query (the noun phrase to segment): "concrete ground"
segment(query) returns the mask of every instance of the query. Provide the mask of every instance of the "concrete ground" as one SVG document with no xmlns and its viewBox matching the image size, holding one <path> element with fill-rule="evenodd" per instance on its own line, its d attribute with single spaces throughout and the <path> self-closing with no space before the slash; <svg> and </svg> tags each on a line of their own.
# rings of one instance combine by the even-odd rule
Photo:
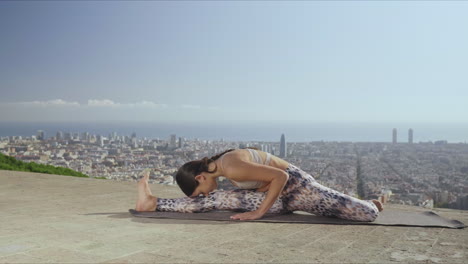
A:
<svg viewBox="0 0 468 264">
<path fill-rule="evenodd" d="M 392 262 L 413 263 L 468 263 L 468 228 L 460 229 L 391 226 L 300 224 L 183 220 L 137 218 L 130 215 L 127 209 L 134 208 L 137 196 L 137 183 L 21 172 L 0 171 L 0 263 L 41 263 L 45 262 L 76 263 L 148 263 L 152 262 L 167 263 L 257 263 L 261 262 L 282 263 L 308 263 L 312 262 L 329 263 L 388 263 Z M 177 186 L 150 185 L 155 196 L 171 198 L 184 196 Z M 468 225 L 468 211 L 445 209 L 433 209 L 440 216 L 461 221 Z M 426 211 L 426 209 L 410 206 L 385 204 L 386 208 L 416 211 Z"/>
</svg>

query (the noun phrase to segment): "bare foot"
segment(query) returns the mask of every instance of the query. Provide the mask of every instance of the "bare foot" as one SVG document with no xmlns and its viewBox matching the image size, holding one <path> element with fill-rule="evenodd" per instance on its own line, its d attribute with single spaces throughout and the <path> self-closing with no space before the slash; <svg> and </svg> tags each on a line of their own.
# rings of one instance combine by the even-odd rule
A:
<svg viewBox="0 0 468 264">
<path fill-rule="evenodd" d="M 155 211 L 157 207 L 157 198 L 154 196 L 152 194 L 148 184 L 149 175 L 149 171 L 147 171 L 142 178 L 138 183 L 137 185 L 138 189 L 138 199 L 137 201 L 135 210 L 138 211 Z"/>
<path fill-rule="evenodd" d="M 146 169 L 141 173 L 143 174 L 143 178 L 139 181 L 142 181 L 144 179 L 145 184 L 144 184 L 146 187 L 146 192 L 148 195 L 152 195 L 152 193 L 149 187 L 149 186 L 148 182 L 150 174 L 150 169 Z"/>
<path fill-rule="evenodd" d="M 383 206 L 380 201 L 376 200 L 372 200 L 372 201 L 377 207 L 380 213 L 381 210 L 382 212 L 383 210 Z"/>
</svg>

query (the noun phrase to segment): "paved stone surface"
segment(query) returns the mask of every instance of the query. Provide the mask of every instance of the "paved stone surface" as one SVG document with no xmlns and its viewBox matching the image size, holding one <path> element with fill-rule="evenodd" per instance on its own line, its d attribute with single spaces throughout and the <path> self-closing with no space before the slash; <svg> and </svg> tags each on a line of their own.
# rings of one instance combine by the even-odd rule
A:
<svg viewBox="0 0 468 264">
<path fill-rule="evenodd" d="M 32 173 L 0 171 L 0 263 L 41 263 L 45 262 L 76 263 L 238 263 L 312 263 L 395 263 L 468 263 L 468 228 L 458 229 L 390 226 L 297 224 L 237 222 L 135 218 L 128 213 L 128 209 L 134 208 L 137 196 L 136 182 L 123 182 Z M 157 197 L 183 197 L 182 192 L 175 186 L 151 185 L 151 189 Z M 468 223 L 468 211 L 445 209 L 432 210 L 442 216 Z M 410 206 L 386 204 L 386 208 L 394 208 L 413 211 L 426 211 L 426 209 Z"/>
</svg>

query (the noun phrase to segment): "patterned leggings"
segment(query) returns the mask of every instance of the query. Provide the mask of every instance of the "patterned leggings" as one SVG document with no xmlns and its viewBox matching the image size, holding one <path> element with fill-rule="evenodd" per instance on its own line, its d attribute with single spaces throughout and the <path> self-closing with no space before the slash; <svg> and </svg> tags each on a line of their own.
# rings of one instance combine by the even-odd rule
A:
<svg viewBox="0 0 468 264">
<path fill-rule="evenodd" d="M 304 211 L 318 215 L 358 221 L 372 222 L 376 219 L 379 213 L 377 206 L 369 200 L 361 200 L 331 189 L 320 184 L 309 174 L 290 163 L 286 171 L 289 175 L 289 179 L 279 197 L 267 213 L 286 213 L 294 211 Z M 205 212 L 213 210 L 227 210 L 244 212 L 257 210 L 266 196 L 266 192 L 258 192 L 253 189 L 237 189 L 228 191 L 220 190 L 211 191 L 208 196 L 188 197 L 167 199 L 169 198 L 157 198 L 157 206 L 156 211 L 163 211 L 192 213 Z"/>
</svg>

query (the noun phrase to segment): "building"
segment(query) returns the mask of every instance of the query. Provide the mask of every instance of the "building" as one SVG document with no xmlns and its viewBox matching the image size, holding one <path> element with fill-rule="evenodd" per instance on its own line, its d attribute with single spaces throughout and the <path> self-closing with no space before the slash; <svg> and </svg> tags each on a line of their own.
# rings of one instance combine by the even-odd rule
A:
<svg viewBox="0 0 468 264">
<path fill-rule="evenodd" d="M 96 144 L 101 147 L 105 146 L 104 145 L 104 139 L 101 135 L 97 135 L 97 137 Z"/>
<path fill-rule="evenodd" d="M 45 138 L 45 132 L 42 130 L 38 130 L 37 133 L 37 140 L 44 140 Z"/>
<path fill-rule="evenodd" d="M 58 131 L 56 135 L 56 140 L 63 140 L 64 139 L 64 135 L 62 131 Z"/>
<path fill-rule="evenodd" d="M 171 134 L 170 137 L 170 141 L 169 145 L 170 149 L 175 149 L 176 147 L 176 134 Z"/>
<path fill-rule="evenodd" d="M 283 134 L 281 135 L 280 144 L 280 157 L 282 158 L 286 158 L 287 154 L 287 145 L 285 139 L 285 135 Z"/>
<path fill-rule="evenodd" d="M 413 143 L 413 129 L 410 128 L 408 132 L 408 143 L 411 144 Z"/>
<path fill-rule="evenodd" d="M 392 140 L 393 144 L 396 144 L 397 142 L 397 129 L 395 128 L 393 128 L 393 135 Z"/>
<path fill-rule="evenodd" d="M 131 140 L 132 146 L 134 149 L 135 149 L 139 147 L 138 142 L 136 136 L 134 139 L 133 136 Z"/>
<path fill-rule="evenodd" d="M 89 132 L 83 132 L 81 135 L 81 140 L 83 141 L 87 141 L 88 143 L 90 136 Z"/>
<path fill-rule="evenodd" d="M 262 146 L 262 151 L 271 153 L 271 145 L 269 144 L 264 144 L 260 145 Z"/>
</svg>

